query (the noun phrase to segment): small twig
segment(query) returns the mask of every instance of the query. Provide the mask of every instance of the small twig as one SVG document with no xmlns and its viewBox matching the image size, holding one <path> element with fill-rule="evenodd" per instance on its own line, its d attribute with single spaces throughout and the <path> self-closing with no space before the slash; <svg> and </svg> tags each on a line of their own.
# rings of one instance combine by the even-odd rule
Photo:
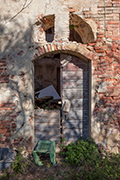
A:
<svg viewBox="0 0 120 180">
<path fill-rule="evenodd" d="M 1 27 L 4 27 L 9 22 L 10 22 L 32 3 L 33 0 L 30 1 L 28 4 L 27 4 L 27 0 L 25 0 L 25 2 L 21 10 L 17 12 L 13 17 L 8 20 L 4 25 L 2 25 Z M 27 4 L 27 5 L 26 4 Z"/>
</svg>

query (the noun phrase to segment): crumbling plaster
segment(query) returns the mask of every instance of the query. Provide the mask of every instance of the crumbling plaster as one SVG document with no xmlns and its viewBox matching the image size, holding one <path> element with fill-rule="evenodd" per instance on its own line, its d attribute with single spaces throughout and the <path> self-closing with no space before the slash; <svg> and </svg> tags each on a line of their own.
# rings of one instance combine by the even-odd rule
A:
<svg viewBox="0 0 120 180">
<path fill-rule="evenodd" d="M 94 15 L 96 16 L 98 9 L 97 7 L 100 2 L 103 6 L 103 0 L 94 0 L 90 1 L 86 0 L 82 1 L 74 0 L 44 0 L 46 1 L 36 0 L 27 1 L 21 0 L 1 0 L 0 17 L 0 58 L 6 57 L 8 62 L 7 71 L 9 75 L 9 84 L 0 84 L 0 101 L 8 102 L 6 101 L 15 102 L 15 107 L 12 115 L 19 114 L 16 118 L 17 126 L 18 130 L 25 123 L 24 130 L 22 127 L 20 133 L 22 134 L 26 134 L 26 137 L 34 136 L 34 115 L 33 111 L 34 97 L 34 91 L 33 78 L 34 70 L 32 60 L 35 53 L 38 53 L 36 48 L 38 45 L 32 35 L 34 30 L 34 26 L 37 21 L 39 16 L 55 15 L 55 41 L 63 41 L 68 42 L 69 30 L 69 13 L 75 14 L 82 18 L 86 17 L 86 14 L 83 14 L 84 11 L 90 11 L 92 15 L 89 17 L 92 19 L 88 19 L 87 22 L 91 27 L 96 40 L 97 26 L 93 19 Z M 94 75 L 95 68 L 93 68 L 94 63 L 99 63 L 94 61 L 92 67 L 93 74 L 92 75 L 92 93 L 93 97 L 92 110 L 93 110 L 96 103 L 100 101 L 102 94 L 106 93 L 106 89 L 108 86 L 107 82 L 102 83 L 97 82 L 96 76 L 98 75 Z M 105 132 L 100 131 L 101 126 L 101 122 L 95 122 L 96 118 L 92 116 L 92 123 L 93 137 L 99 141 L 104 141 L 104 136 Z M 99 32 L 104 33 L 104 21 L 100 23 Z M 108 135 L 110 134 L 118 134 L 118 129 L 116 130 L 109 130 L 109 133 L 107 134 L 107 138 L 111 136 Z M 19 138 L 19 135 L 13 132 L 13 138 Z M 102 42 L 98 41 L 96 45 L 102 47 Z M 112 46 L 112 42 L 107 42 L 107 46 Z M 94 51 L 93 47 L 88 46 L 88 50 L 90 47 L 90 51 Z M 98 51 L 98 53 L 102 53 L 98 56 L 103 56 L 102 51 Z M 37 35 L 38 28 L 34 31 Z M 117 145 L 119 137 L 116 135 L 114 136 L 117 137 Z M 97 90 L 96 84 L 100 84 Z M 104 43 L 106 43 L 106 39 L 104 37 Z M 100 137 L 98 132 L 102 132 Z M 73 46 L 73 50 L 77 50 Z M 95 91 L 97 95 L 94 97 Z M 110 117 L 110 115 L 107 116 L 106 119 Z M 109 125 L 105 127 L 109 129 Z M 109 145 L 110 139 L 108 143 L 106 138 L 106 141 Z M 100 15 L 102 20 L 103 15 Z M 105 112 L 106 117 L 108 112 Z M 98 114 L 99 118 L 102 117 Z M 109 83 L 112 84 L 111 80 Z M 30 121 L 32 123 L 27 123 Z M 80 48 L 82 49 L 82 45 Z M 85 48 L 83 45 L 83 49 Z M 116 78 L 117 81 L 117 75 Z"/>
<path fill-rule="evenodd" d="M 24 49 L 30 46 L 31 40 L 31 32 L 33 24 L 35 23 L 39 14 L 43 14 L 44 16 L 52 14 L 55 14 L 56 20 L 55 18 L 56 33 L 56 35 L 55 39 L 58 39 L 57 35 L 61 36 L 65 33 L 69 33 L 67 32 L 62 33 L 63 29 L 60 27 L 64 27 L 69 26 L 69 22 L 68 24 L 67 21 L 63 21 L 67 18 L 69 21 L 69 13 L 68 8 L 70 7 L 69 4 L 75 4 L 78 9 L 79 7 L 79 12 L 83 10 L 84 8 L 85 7 L 89 9 L 91 8 L 91 4 L 90 2 L 83 1 L 79 3 L 76 2 L 78 1 L 60 1 L 62 0 L 57 1 L 53 0 L 39 1 L 40 0 L 32 1 L 14 1 L 7 0 L 9 1 L 2 0 L 1 2 L 2 6 L 1 6 L 0 10 L 1 30 L 1 34 L 0 38 L 1 40 L 1 44 L 0 48 L 2 53 L 9 52 L 9 48 L 10 50 L 15 47 L 16 50 L 20 48 L 21 48 L 21 41 L 22 43 L 22 48 L 24 45 Z M 95 1 L 91 3 L 97 6 L 98 1 L 99 0 L 93 0 Z M 82 16 L 82 13 L 78 14 Z M 30 4 L 29 5 L 29 6 L 26 5 Z M 75 6 L 71 7 L 74 8 L 74 7 Z M 58 23 L 56 23 L 56 22 L 60 22 Z"/>
</svg>

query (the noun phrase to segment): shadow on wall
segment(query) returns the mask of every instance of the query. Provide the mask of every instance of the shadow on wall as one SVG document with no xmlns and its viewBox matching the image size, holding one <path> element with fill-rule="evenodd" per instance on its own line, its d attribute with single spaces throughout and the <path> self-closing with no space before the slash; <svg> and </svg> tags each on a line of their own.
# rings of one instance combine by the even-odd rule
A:
<svg viewBox="0 0 120 180">
<path fill-rule="evenodd" d="M 95 120 L 93 124 L 91 125 L 93 126 L 92 128 L 94 129 L 93 136 L 97 143 L 102 145 L 103 147 L 104 148 L 112 152 L 117 153 L 118 153 L 119 145 L 120 125 L 119 116 L 118 117 L 120 107 L 119 104 L 119 95 L 117 95 L 117 92 L 112 84 L 114 82 L 108 81 L 107 82 L 104 78 L 103 81 L 98 84 L 95 89 L 96 89 L 96 91 L 94 101 L 97 103 L 95 103 L 93 115 Z M 111 86 L 111 89 L 109 89 L 109 86 Z M 107 72 L 107 67 L 106 70 Z"/>
<path fill-rule="evenodd" d="M 31 41 L 32 25 L 29 21 L 28 29 L 23 25 L 15 20 L 14 20 L 4 26 L 0 26 L 0 34 L 1 38 L 0 45 L 1 49 L 0 50 L 0 59 L 7 59 L 7 69 L 0 67 L 0 77 L 3 81 L 0 85 L 0 92 L 1 90 L 0 99 L 0 104 L 3 104 L 3 109 L 0 108 L 0 120 L 4 125 L 3 129 L 8 129 L 4 135 L 5 139 L 3 139 L 3 144 L 8 145 L 23 142 L 27 141 L 29 138 L 33 137 L 34 131 L 34 126 L 33 128 L 34 123 L 33 121 L 34 113 L 33 109 L 34 99 L 33 79 L 34 69 L 33 65 L 31 61 L 33 58 L 34 48 Z M 9 75 L 9 83 L 4 83 L 4 78 Z M 8 137 L 7 132 L 10 132 Z M 7 108 L 5 110 L 5 103 Z M 2 72 L 6 71 L 6 73 Z"/>
<path fill-rule="evenodd" d="M 70 101 L 71 107 L 69 113 L 65 115 L 63 123 L 63 132 L 65 139 L 69 142 L 75 141 L 76 140 L 81 137 L 81 136 L 85 138 L 89 136 L 89 64 L 88 66 L 89 63 L 81 59 L 71 55 L 72 59 L 66 66 L 64 66 L 62 74 L 63 78 L 62 81 L 63 95 L 62 93 L 64 102 L 66 99 Z M 68 58 L 66 57 L 70 55 L 62 55 L 62 59 L 66 59 Z"/>
</svg>

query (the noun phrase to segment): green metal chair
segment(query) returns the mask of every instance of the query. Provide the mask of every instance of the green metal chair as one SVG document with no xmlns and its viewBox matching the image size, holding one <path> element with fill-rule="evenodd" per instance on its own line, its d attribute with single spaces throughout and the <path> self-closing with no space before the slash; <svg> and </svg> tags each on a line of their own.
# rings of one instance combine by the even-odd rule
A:
<svg viewBox="0 0 120 180">
<path fill-rule="evenodd" d="M 50 141 L 44 140 L 46 141 L 41 140 L 43 141 L 39 141 L 37 147 L 33 152 L 33 154 L 36 164 L 40 166 L 43 165 L 41 161 L 40 162 L 39 154 L 44 153 L 49 154 L 50 155 L 50 159 L 53 165 L 55 165 L 56 164 L 55 159 L 55 154 L 56 156 L 55 151 L 55 142 L 54 141 Z"/>
</svg>

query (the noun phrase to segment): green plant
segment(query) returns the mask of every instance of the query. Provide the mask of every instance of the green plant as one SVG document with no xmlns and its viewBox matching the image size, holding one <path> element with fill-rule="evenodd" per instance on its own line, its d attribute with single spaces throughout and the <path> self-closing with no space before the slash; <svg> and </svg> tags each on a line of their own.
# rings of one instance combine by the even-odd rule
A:
<svg viewBox="0 0 120 180">
<path fill-rule="evenodd" d="M 69 25 L 70 29 L 74 30 L 72 29 L 74 29 L 74 25 Z"/>
<path fill-rule="evenodd" d="M 3 175 L 1 176 L 0 177 L 1 180 L 8 180 L 9 178 L 9 174 L 8 174 L 6 169 L 3 170 Z"/>
<path fill-rule="evenodd" d="M 94 180 L 107 180 L 105 179 L 112 180 L 119 180 L 120 174 L 120 154 L 108 154 L 104 155 L 98 151 L 98 147 L 95 143 L 91 138 L 84 140 L 81 137 L 76 143 L 72 143 L 65 147 L 62 153 L 65 157 L 66 162 L 70 162 L 69 163 L 77 166 L 78 168 L 79 166 L 79 171 L 76 173 L 74 173 L 74 177 L 71 178 L 73 179 Z"/>
<path fill-rule="evenodd" d="M 27 160 L 25 163 L 25 159 L 24 161 L 23 157 L 21 153 L 22 151 L 22 147 L 21 149 L 20 147 L 14 162 L 12 163 L 12 167 L 15 172 L 20 174 L 25 171 L 25 166 L 26 168 L 28 164 Z"/>
<path fill-rule="evenodd" d="M 60 138 L 60 143 L 61 141 L 60 145 L 60 149 L 63 151 L 65 147 L 64 142 L 67 140 L 61 136 L 63 135 L 61 135 Z"/>
<path fill-rule="evenodd" d="M 96 163 L 94 161 L 94 159 L 98 158 L 99 154 L 97 146 L 93 140 L 89 138 L 88 140 L 87 138 L 85 142 L 82 138 L 80 139 L 75 143 L 72 143 L 68 145 L 65 149 L 66 150 L 61 153 L 64 155 L 65 155 L 65 160 L 71 163 L 72 164 L 78 165 L 82 165 L 86 162 L 85 161 L 88 163 L 91 163 L 91 159 L 93 160 L 92 163 Z"/>
<path fill-rule="evenodd" d="M 51 167 L 50 163 L 47 163 L 47 167 L 50 168 Z"/>
</svg>

